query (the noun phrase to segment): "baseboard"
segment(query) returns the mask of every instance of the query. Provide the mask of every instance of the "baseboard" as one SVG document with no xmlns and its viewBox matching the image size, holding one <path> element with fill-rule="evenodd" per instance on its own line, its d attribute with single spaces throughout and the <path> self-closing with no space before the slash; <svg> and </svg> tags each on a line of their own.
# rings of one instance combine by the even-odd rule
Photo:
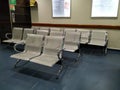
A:
<svg viewBox="0 0 120 90">
<path fill-rule="evenodd" d="M 116 48 L 108 47 L 109 50 L 113 50 L 120 51 L 120 48 Z"/>
</svg>

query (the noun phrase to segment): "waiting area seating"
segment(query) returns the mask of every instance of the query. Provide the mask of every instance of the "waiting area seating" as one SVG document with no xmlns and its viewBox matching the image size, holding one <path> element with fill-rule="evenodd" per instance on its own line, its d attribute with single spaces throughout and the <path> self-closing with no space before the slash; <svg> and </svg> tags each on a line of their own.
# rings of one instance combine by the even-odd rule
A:
<svg viewBox="0 0 120 90">
<path fill-rule="evenodd" d="M 50 31 L 61 31 L 59 32 L 63 31 L 63 28 L 57 27 L 50 27 Z"/>
<path fill-rule="evenodd" d="M 65 37 L 64 50 L 68 51 L 72 51 L 73 52 L 79 48 L 80 40 L 80 32 L 66 32 Z"/>
<path fill-rule="evenodd" d="M 39 35 L 32 34 L 28 34 L 25 45 L 25 50 L 22 52 L 12 55 L 10 56 L 13 58 L 19 59 L 18 60 L 16 64 L 15 65 L 16 68 L 16 65 L 22 60 L 20 59 L 28 61 L 32 58 L 41 54 L 41 52 L 43 45 L 43 36 Z"/>
<path fill-rule="evenodd" d="M 27 34 L 33 34 L 34 33 L 34 29 L 32 28 L 24 28 L 22 39 L 22 41 L 20 42 L 25 43 L 27 36 Z"/>
<path fill-rule="evenodd" d="M 72 32 L 74 31 L 70 32 L 71 31 L 67 32 L 66 32 L 65 36 L 64 47 L 63 55 L 63 59 L 68 60 L 74 60 L 74 62 L 79 61 L 80 55 L 80 46 L 79 48 L 80 44 L 80 39 L 81 35 L 80 32 Z M 73 57 L 74 55 L 74 59 Z M 76 51 L 77 51 L 77 52 L 76 53 Z M 67 56 L 67 54 L 68 54 L 68 55 Z"/>
<path fill-rule="evenodd" d="M 33 34 L 34 33 L 34 29 L 32 28 L 22 28 L 14 27 L 12 31 L 12 33 L 6 33 L 6 36 L 8 40 L 3 40 L 3 42 L 8 43 L 11 45 L 11 43 L 13 47 L 16 52 L 20 52 L 22 51 L 15 48 L 19 45 L 20 42 L 22 46 L 26 43 L 27 34 Z M 13 36 L 11 37 L 13 38 L 8 38 L 9 35 Z"/>
<path fill-rule="evenodd" d="M 88 29 L 76 29 L 78 30 L 76 31 L 81 33 L 81 37 L 80 42 L 82 44 L 88 44 L 90 39 L 90 30 Z"/>
<path fill-rule="evenodd" d="M 12 33 L 6 33 L 6 38 L 9 40 L 5 40 L 2 42 L 13 43 L 25 43 L 26 37 L 27 39 L 27 34 L 33 34 L 34 33 L 34 29 L 32 28 L 22 28 L 14 27 L 12 31 Z M 12 35 L 12 38 L 9 38 L 9 35 Z"/>
<path fill-rule="evenodd" d="M 48 36 L 50 34 L 50 30 L 44 29 L 38 29 L 38 31 L 37 29 L 35 33 L 41 35 Z"/>
<path fill-rule="evenodd" d="M 64 28 L 64 31 L 67 32 L 76 32 L 76 28 Z"/>
<path fill-rule="evenodd" d="M 14 67 L 16 68 L 22 66 L 23 66 L 29 62 L 36 63 L 34 64 L 42 65 L 42 66 L 51 68 L 53 67 L 60 62 L 59 64 L 60 68 L 57 73 L 57 77 L 59 77 L 59 75 L 61 72 L 63 68 L 63 63 L 61 63 L 65 60 L 71 60 L 78 61 L 80 60 L 81 52 L 81 48 L 80 46 L 81 44 L 86 45 L 100 46 L 104 47 L 104 52 L 107 53 L 107 42 L 108 44 L 107 32 L 104 30 L 91 30 L 87 29 L 87 30 L 82 29 L 78 29 L 72 28 L 74 29 L 69 29 L 69 31 L 66 30 L 69 28 L 63 29 L 58 28 L 40 29 L 35 29 L 37 30 L 31 29 L 27 29 L 27 28 L 22 31 L 23 32 L 22 39 L 19 40 L 26 42 L 25 43 L 25 48 L 23 52 L 20 52 L 16 54 L 11 55 L 11 58 L 14 58 L 19 60 L 16 62 Z M 23 43 L 18 43 L 16 44 L 15 44 L 14 48 L 16 51 L 16 46 Z M 21 63 L 21 61 L 23 62 L 24 60 L 24 63 Z M 74 59 L 73 57 L 74 55 Z"/>
<path fill-rule="evenodd" d="M 50 36 L 46 36 L 45 38 L 43 50 L 43 53 L 39 56 L 32 59 L 30 60 L 33 62 L 44 65 L 51 67 L 60 60 L 58 59 L 62 59 L 61 58 L 59 55 L 62 53 L 63 47 L 63 41 L 64 37 L 60 37 Z"/>
<path fill-rule="evenodd" d="M 90 42 L 87 44 L 92 45 L 94 45 L 104 47 L 103 51 L 105 52 L 103 53 L 107 53 L 107 46 L 108 40 L 107 33 L 104 29 L 103 31 L 101 30 L 92 30 L 91 33 Z"/>
<path fill-rule="evenodd" d="M 78 48 L 76 45 L 76 47 L 72 47 L 74 46 L 72 41 L 77 42 L 73 39 L 78 36 L 79 36 L 79 35 L 76 35 L 74 38 L 74 34 L 76 33 L 80 34 L 80 38 L 80 40 L 79 44 L 86 45 L 92 45 L 105 47 L 104 50 L 105 53 L 107 53 L 107 48 L 108 36 L 106 31 L 105 30 L 89 29 L 75 28 L 71 28 L 63 27 L 65 28 L 59 27 L 41 27 L 25 28 L 18 28 L 14 27 L 12 32 L 12 36 L 11 40 L 10 38 L 8 38 L 8 35 L 10 35 L 9 33 L 5 35 L 7 36 L 8 40 L 4 40 L 3 42 L 11 43 L 15 43 L 16 45 L 14 47 L 18 46 L 17 45 L 16 43 L 25 43 L 25 40 L 27 36 L 27 34 L 37 34 L 47 36 L 64 36 L 65 38 L 65 49 L 69 50 L 69 51 L 73 49 L 74 50 Z M 69 45 L 69 49 L 67 49 L 68 47 Z M 69 35 L 71 34 L 72 36 Z M 72 44 L 69 43 L 71 42 Z M 17 51 L 15 48 L 14 49 Z M 78 39 L 77 41 L 79 41 Z"/>
<path fill-rule="evenodd" d="M 64 36 L 65 34 L 64 30 L 58 29 L 60 30 L 55 30 L 57 29 L 53 30 L 50 30 L 50 36 Z"/>
<path fill-rule="evenodd" d="M 6 37 L 8 39 L 3 41 L 3 42 L 10 43 L 19 43 L 22 39 L 23 28 L 14 27 L 12 30 L 12 33 L 6 33 Z M 9 37 L 12 36 L 12 38 Z"/>
<path fill-rule="evenodd" d="M 41 28 L 38 26 L 33 26 L 30 28 L 34 28 L 32 29 L 36 30 Z"/>
<path fill-rule="evenodd" d="M 31 62 L 39 64 L 46 66 L 51 67 L 57 63 L 57 62 L 62 60 L 62 55 L 61 57 L 62 53 L 63 45 L 64 37 L 47 36 L 44 37 L 43 35 L 29 34 L 28 35 L 28 36 L 26 40 L 25 50 L 23 52 L 12 55 L 11 54 L 11 58 L 15 58 L 18 59 L 18 60 L 15 65 L 15 67 L 23 66 L 24 65 L 30 61 Z M 24 60 L 28 62 L 23 63 L 25 64 L 19 65 L 21 60 Z M 59 73 L 61 69 L 62 71 L 62 64 L 61 67 L 59 71 L 58 71 Z M 58 76 L 58 73 L 57 74 Z"/>
<path fill-rule="evenodd" d="M 50 27 L 46 27 L 42 26 L 38 28 L 41 30 L 50 30 Z"/>
</svg>

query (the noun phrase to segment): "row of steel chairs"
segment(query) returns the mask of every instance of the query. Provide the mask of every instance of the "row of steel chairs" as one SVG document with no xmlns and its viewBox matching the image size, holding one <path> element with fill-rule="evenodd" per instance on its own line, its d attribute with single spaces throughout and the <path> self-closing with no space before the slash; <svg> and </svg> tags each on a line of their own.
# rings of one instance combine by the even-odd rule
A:
<svg viewBox="0 0 120 90">
<path fill-rule="evenodd" d="M 26 38 L 28 32 L 29 33 L 31 34 L 32 33 L 44 35 L 49 35 L 58 36 L 62 36 L 63 35 L 64 37 L 66 31 L 67 32 L 76 32 L 76 29 L 64 28 L 66 29 L 57 28 L 53 28 L 49 29 L 45 28 L 38 29 L 28 28 L 24 28 L 24 31 L 23 28 L 13 28 L 12 33 L 8 33 L 7 32 L 6 37 L 8 40 L 4 40 L 3 42 L 14 43 L 19 43 L 22 39 L 22 42 L 24 42 Z M 78 33 L 80 31 L 81 34 L 82 32 L 81 37 L 81 43 L 86 44 L 84 43 L 88 43 L 89 39 L 88 40 L 90 31 L 91 30 L 78 30 Z M 12 35 L 12 38 L 9 38 L 9 35 Z"/>
<path fill-rule="evenodd" d="M 46 30 L 50 30 L 50 33 L 48 34 L 52 35 L 61 36 L 65 34 L 65 32 L 67 37 L 67 33 L 71 32 L 74 33 L 78 32 L 79 33 L 80 32 L 81 33 L 80 40 L 80 44 L 84 44 L 98 46 L 103 47 L 103 51 L 106 55 L 107 51 L 108 39 L 108 34 L 106 30 L 102 30 L 98 29 L 99 30 L 95 29 L 97 30 L 92 29 L 94 30 L 87 29 L 83 29 L 71 28 L 63 28 L 65 29 L 61 28 L 58 28 L 52 27 L 48 29 L 48 26 L 47 28 L 41 27 L 39 28 Z M 69 37 L 69 39 L 73 40 L 71 38 L 73 37 Z"/>
<path fill-rule="evenodd" d="M 6 36 L 8 39 L 9 40 L 5 40 L 2 42 L 17 43 L 21 43 L 21 42 L 25 43 L 25 40 L 27 36 L 27 34 L 31 34 L 32 33 L 42 35 L 58 36 L 66 36 L 66 38 L 69 42 L 69 40 L 75 42 L 76 40 L 76 43 L 84 44 L 93 45 L 105 47 L 104 50 L 105 53 L 107 53 L 107 48 L 108 38 L 107 31 L 103 30 L 94 30 L 84 29 L 68 28 L 60 28 L 50 27 L 52 28 L 44 27 L 41 27 L 37 28 L 24 28 L 24 31 L 23 28 L 13 28 L 12 35 L 12 39 L 10 39 L 8 38 L 9 34 L 6 34 Z M 75 37 L 79 37 L 79 33 L 80 35 L 80 40 L 76 39 L 75 38 Z M 68 48 L 71 49 L 71 48 L 72 47 Z M 74 48 L 73 46 L 72 48 Z"/>
<path fill-rule="evenodd" d="M 24 51 L 16 54 L 11 55 L 11 56 L 9 57 L 14 58 L 19 60 L 15 63 L 15 68 L 20 67 L 25 65 L 29 62 L 35 63 L 38 64 L 52 68 L 50 67 L 52 67 L 58 62 L 62 62 L 58 65 L 60 65 L 60 67 L 57 73 L 55 74 L 57 74 L 57 78 L 58 78 L 63 68 L 62 60 L 63 61 L 65 57 L 65 55 L 63 58 L 63 54 L 65 42 L 65 37 L 63 36 L 47 36 L 35 34 L 27 34 L 27 38 L 26 40 L 25 47 Z M 21 63 L 21 61 L 26 61 L 23 63 Z M 78 56 L 77 58 L 79 58 Z"/>
<path fill-rule="evenodd" d="M 33 62 L 34 63 L 44 65 L 42 66 L 53 67 L 57 62 L 61 61 L 60 62 L 66 59 L 69 59 L 69 57 L 64 55 L 63 57 L 63 55 L 64 51 L 73 52 L 78 49 L 79 50 L 80 50 L 80 46 L 81 42 L 83 44 L 98 45 L 102 46 L 106 45 L 107 41 L 106 43 L 107 32 L 105 31 L 98 31 L 78 29 L 77 30 L 73 29 L 67 28 L 63 30 L 63 29 L 56 28 L 48 29 L 34 29 L 32 28 L 28 30 L 30 30 L 32 34 L 31 35 L 28 31 L 27 33 L 27 29 L 22 30 L 23 34 L 22 33 L 22 38 L 21 38 L 19 43 L 18 41 L 15 45 L 23 43 L 25 43 L 25 47 L 24 51 L 13 55 L 11 55 L 11 58 L 19 59 L 18 60 L 15 65 L 15 67 L 18 67 L 23 66 L 29 62 Z M 57 75 L 58 77 L 63 68 L 63 64 L 60 64 L 60 69 L 58 71 Z M 80 51 L 77 55 L 76 60 L 78 61 L 80 57 Z M 26 62 L 22 64 L 21 61 L 23 60 Z M 25 33 L 26 37 L 25 35 L 23 39 L 23 35 Z M 87 36 L 88 38 L 85 37 Z"/>
<path fill-rule="evenodd" d="M 64 32 L 60 31 L 55 31 L 51 30 L 51 32 L 48 30 L 35 30 L 32 28 L 25 28 L 24 30 L 21 28 L 14 28 L 12 34 L 12 38 L 10 39 L 9 37 L 8 40 L 4 40 L 3 42 L 11 43 L 15 43 L 15 45 L 16 47 L 16 44 L 23 43 L 25 43 L 27 36 L 27 34 L 36 34 L 48 36 L 48 35 L 51 36 L 64 36 L 65 37 L 65 41 L 66 45 L 65 44 L 65 49 L 69 49 L 73 51 L 77 49 L 78 49 L 78 47 L 80 40 L 80 33 L 74 32 L 68 32 L 65 34 Z M 6 36 L 8 37 L 8 33 Z M 67 48 L 68 47 L 70 48 Z"/>
<path fill-rule="evenodd" d="M 8 39 L 3 41 L 3 42 L 10 43 L 18 43 L 23 42 L 24 44 L 28 33 L 30 34 L 34 33 L 34 30 L 31 28 L 24 28 L 26 29 L 16 27 L 12 29 L 12 33 L 6 33 L 6 38 Z M 12 38 L 11 39 L 11 37 L 12 37 Z"/>
</svg>

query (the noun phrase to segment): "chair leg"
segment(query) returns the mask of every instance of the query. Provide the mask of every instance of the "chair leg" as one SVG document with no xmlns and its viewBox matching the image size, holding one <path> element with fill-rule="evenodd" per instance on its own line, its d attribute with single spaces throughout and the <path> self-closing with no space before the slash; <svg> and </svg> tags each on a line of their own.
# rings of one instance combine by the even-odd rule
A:
<svg viewBox="0 0 120 90">
<path fill-rule="evenodd" d="M 107 46 L 106 44 L 103 48 L 103 52 L 105 56 L 107 53 Z"/>
<path fill-rule="evenodd" d="M 20 59 L 18 60 L 17 61 L 14 66 L 14 68 L 17 68 L 17 64 L 21 61 Z"/>
<path fill-rule="evenodd" d="M 58 71 L 56 75 L 57 75 L 56 79 L 59 79 L 60 73 L 62 72 L 63 68 L 63 60 L 60 60 L 59 65 L 60 65 L 60 69 Z"/>
<path fill-rule="evenodd" d="M 24 63 L 20 65 L 16 65 L 22 60 L 20 59 L 18 60 L 17 61 L 14 66 L 14 68 L 20 67 L 23 66 L 29 62 L 30 61 L 27 61 Z"/>
<path fill-rule="evenodd" d="M 107 50 L 108 40 L 105 46 L 105 56 L 107 54 Z"/>
<path fill-rule="evenodd" d="M 61 65 L 60 69 L 58 71 L 56 79 L 59 79 L 59 76 L 63 69 L 63 65 Z"/>
<path fill-rule="evenodd" d="M 105 54 L 107 54 L 107 45 L 105 48 Z"/>
<path fill-rule="evenodd" d="M 81 54 L 79 52 L 74 63 L 75 64 L 79 62 Z"/>
<path fill-rule="evenodd" d="M 77 59 L 78 57 L 77 61 L 79 61 L 80 56 L 81 56 L 79 52 Z"/>
</svg>

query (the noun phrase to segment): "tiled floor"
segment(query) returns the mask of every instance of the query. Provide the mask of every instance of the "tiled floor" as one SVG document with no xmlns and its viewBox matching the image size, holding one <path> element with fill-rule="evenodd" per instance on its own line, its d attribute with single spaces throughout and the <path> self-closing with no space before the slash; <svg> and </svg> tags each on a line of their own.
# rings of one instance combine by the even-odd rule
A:
<svg viewBox="0 0 120 90">
<path fill-rule="evenodd" d="M 13 67 L 16 60 L 12 58 L 10 58 L 10 55 L 16 53 L 11 49 L 7 48 L 6 46 L 0 45 L 0 90 L 120 90 L 120 51 L 118 51 L 108 50 L 108 54 L 104 56 L 105 55 L 96 55 L 88 53 L 84 53 L 82 57 L 81 56 L 81 61 L 79 64 L 73 65 L 68 66 L 70 67 L 65 68 L 64 72 L 58 80 L 52 77 L 48 78 L 45 74 L 45 77 L 43 77 L 45 73 L 43 73 L 37 74 L 37 77 L 34 75 L 29 75 L 21 73 L 14 69 Z M 28 65 L 33 67 L 32 65 Z M 38 74 L 39 75 L 41 76 L 38 77 Z M 46 78 L 48 79 L 45 79 Z"/>
</svg>

